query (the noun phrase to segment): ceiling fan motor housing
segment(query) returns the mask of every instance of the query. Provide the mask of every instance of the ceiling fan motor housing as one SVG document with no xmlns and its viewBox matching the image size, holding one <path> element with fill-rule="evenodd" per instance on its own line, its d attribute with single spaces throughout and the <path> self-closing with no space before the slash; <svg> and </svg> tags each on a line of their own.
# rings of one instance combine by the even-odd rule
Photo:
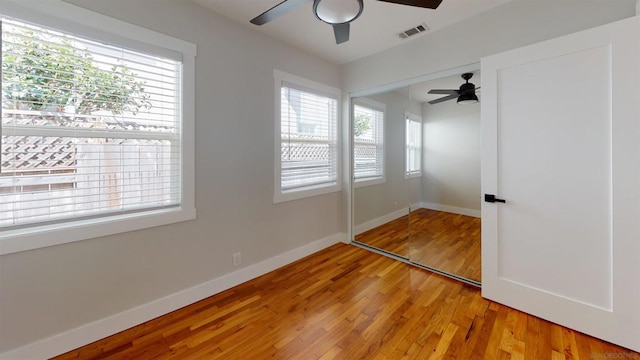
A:
<svg viewBox="0 0 640 360">
<path fill-rule="evenodd" d="M 326 23 L 333 25 L 346 24 L 352 22 L 360 16 L 363 10 L 363 0 L 314 0 L 313 7 L 313 12 L 318 19 Z"/>
<path fill-rule="evenodd" d="M 472 83 L 468 83 L 468 82 L 466 83 L 461 85 L 459 90 L 460 94 L 471 93 L 475 93 L 475 85 Z"/>
<path fill-rule="evenodd" d="M 474 73 L 466 73 L 461 76 L 466 82 L 460 86 L 459 91 L 459 96 L 457 100 L 457 104 L 469 104 L 478 102 L 478 98 L 475 92 L 476 89 L 474 83 L 469 83 L 469 78 L 470 80 Z"/>
</svg>

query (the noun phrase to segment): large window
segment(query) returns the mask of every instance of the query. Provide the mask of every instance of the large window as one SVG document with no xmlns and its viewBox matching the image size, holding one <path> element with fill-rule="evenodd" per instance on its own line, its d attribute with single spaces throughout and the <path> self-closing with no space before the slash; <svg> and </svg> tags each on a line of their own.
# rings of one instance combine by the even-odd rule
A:
<svg viewBox="0 0 640 360">
<path fill-rule="evenodd" d="M 422 118 L 416 115 L 408 113 L 405 114 L 406 120 L 406 133 L 405 137 L 406 151 L 406 155 L 405 178 L 417 177 L 421 176 L 422 130 Z"/>
<path fill-rule="evenodd" d="M 153 214 L 171 213 L 177 218 L 184 205 L 185 196 L 183 192 L 184 164 L 183 62 L 181 58 L 160 56 L 148 51 L 135 51 L 109 42 L 92 40 L 81 33 L 61 30 L 0 14 L 2 22 L 2 122 L 0 182 L 0 228 L 3 232 L 26 233 L 30 230 L 61 230 L 77 225 L 98 224 L 110 219 L 132 219 Z M 141 224 L 137 228 L 149 226 Z"/>
<path fill-rule="evenodd" d="M 276 186 L 274 198 L 275 203 L 339 190 L 338 165 L 338 124 L 340 91 L 333 88 L 278 71 L 275 74 L 279 104 L 276 113 L 276 142 L 278 150 L 276 154 Z"/>
<path fill-rule="evenodd" d="M 354 164 L 354 178 L 356 186 L 361 186 L 377 184 L 385 181 L 384 164 L 385 157 L 384 138 L 384 130 L 385 122 L 384 120 L 385 108 L 384 104 L 367 99 L 362 98 L 354 100 L 353 114 Z"/>
</svg>

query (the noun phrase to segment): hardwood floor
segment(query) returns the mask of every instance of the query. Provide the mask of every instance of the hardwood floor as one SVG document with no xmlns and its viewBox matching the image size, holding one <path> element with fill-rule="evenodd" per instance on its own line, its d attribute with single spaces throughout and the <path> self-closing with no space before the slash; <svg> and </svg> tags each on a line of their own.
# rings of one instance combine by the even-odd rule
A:
<svg viewBox="0 0 640 360">
<path fill-rule="evenodd" d="M 409 250 L 409 215 L 406 215 L 355 236 L 354 240 L 359 242 L 397 255 L 408 259 L 410 255 Z"/>
<path fill-rule="evenodd" d="M 411 212 L 409 224 L 410 231 L 409 244 L 411 261 L 427 265 L 440 270 L 480 282 L 481 278 L 481 219 L 474 217 L 421 208 Z"/>
<path fill-rule="evenodd" d="M 413 211 L 409 214 L 355 236 L 355 240 L 361 243 L 381 249 L 409 259 L 414 262 L 426 265 L 456 275 L 480 282 L 481 278 L 481 267 L 480 218 L 421 208 Z"/>
<path fill-rule="evenodd" d="M 58 359 L 350 359 L 569 359 L 632 358 L 640 356 L 636 353 L 483 299 L 478 289 L 351 245 L 338 244 L 263 276 L 146 323 L 55 358 Z"/>
</svg>

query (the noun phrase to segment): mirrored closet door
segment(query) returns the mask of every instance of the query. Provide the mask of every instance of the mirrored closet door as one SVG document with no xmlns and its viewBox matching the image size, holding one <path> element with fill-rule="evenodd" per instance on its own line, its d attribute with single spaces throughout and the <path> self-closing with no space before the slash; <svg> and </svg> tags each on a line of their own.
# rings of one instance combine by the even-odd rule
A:
<svg viewBox="0 0 640 360">
<path fill-rule="evenodd" d="M 355 243 L 387 253 L 409 262 L 473 284 L 480 284 L 480 105 L 471 95 L 480 96 L 480 75 L 477 69 L 468 81 L 463 78 L 461 73 L 449 74 L 445 77 L 437 77 L 405 87 L 352 99 L 352 150 L 353 160 L 352 205 L 353 239 Z M 462 83 L 478 83 L 469 95 L 471 101 L 458 101 Z"/>
<path fill-rule="evenodd" d="M 353 223 L 355 241 L 409 260 L 409 205 L 411 201 L 404 173 L 404 148 L 397 145 L 404 143 L 404 118 L 409 99 L 401 93 L 396 91 L 353 99 L 352 109 L 353 129 Z"/>
</svg>

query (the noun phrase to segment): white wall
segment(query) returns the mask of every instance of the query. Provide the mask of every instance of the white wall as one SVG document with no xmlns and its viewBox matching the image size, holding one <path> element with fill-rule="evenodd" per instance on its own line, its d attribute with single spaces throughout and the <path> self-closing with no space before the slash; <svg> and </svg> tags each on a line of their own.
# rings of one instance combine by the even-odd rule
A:
<svg viewBox="0 0 640 360">
<path fill-rule="evenodd" d="M 480 211 L 481 202 L 480 175 L 480 104 L 459 105 L 456 101 L 448 101 L 433 105 L 423 104 L 423 166 L 422 189 L 423 201 L 432 204 Z"/>
<path fill-rule="evenodd" d="M 367 89 L 477 62 L 485 56 L 564 35 L 629 17 L 634 16 L 635 12 L 636 0 L 588 1 L 514 0 L 477 16 L 424 36 L 418 36 L 395 48 L 350 63 L 344 66 L 343 89 L 350 92 Z"/>
<path fill-rule="evenodd" d="M 273 68 L 338 87 L 342 84 L 340 68 L 293 49 L 277 41 L 214 14 L 188 1 L 158 0 L 112 0 L 108 1 L 72 0 L 72 2 L 108 15 L 197 44 L 196 75 L 196 203 L 199 218 L 194 221 L 2 256 L 0 263 L 1 324 L 0 353 L 121 312 L 233 272 L 231 253 L 242 252 L 243 266 L 254 264 L 343 231 L 341 194 L 337 193 L 273 205 L 273 95 Z"/>
<path fill-rule="evenodd" d="M 345 230 L 345 202 L 339 193 L 273 205 L 273 67 L 278 69 L 349 90 L 363 89 L 478 61 L 483 56 L 632 16 L 636 5 L 634 0 L 549 2 L 516 0 L 471 20 L 408 42 L 401 47 L 348 64 L 341 69 L 225 19 L 187 1 L 163 0 L 69 0 L 108 15 L 198 44 L 196 96 L 196 204 L 199 218 L 195 221 L 2 256 L 0 263 L 1 322 L 0 353 L 135 307 L 232 272 L 231 253 L 242 251 L 243 265 L 253 264 Z"/>
</svg>

